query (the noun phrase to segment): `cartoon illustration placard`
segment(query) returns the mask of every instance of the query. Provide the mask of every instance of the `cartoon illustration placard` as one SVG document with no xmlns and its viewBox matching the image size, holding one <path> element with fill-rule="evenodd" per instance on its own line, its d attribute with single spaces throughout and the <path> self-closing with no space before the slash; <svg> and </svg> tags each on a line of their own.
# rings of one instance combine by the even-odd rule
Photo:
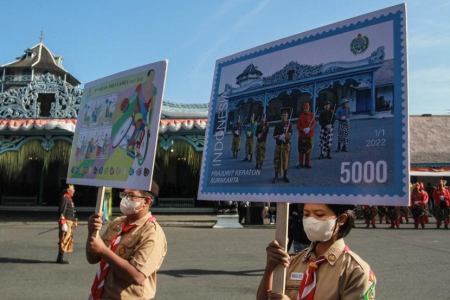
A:
<svg viewBox="0 0 450 300">
<path fill-rule="evenodd" d="M 388 205 L 409 205 L 409 165 L 406 21 L 405 5 L 402 4 L 316 29 L 254 48 L 220 59 L 216 63 L 201 172 L 198 200 L 212 200 L 342 203 Z"/>
<path fill-rule="evenodd" d="M 167 61 L 160 61 L 106 77 L 86 84 L 82 101 L 80 106 L 68 170 L 67 182 L 75 184 L 149 190 L 152 176 L 164 88 L 167 70 Z"/>
</svg>

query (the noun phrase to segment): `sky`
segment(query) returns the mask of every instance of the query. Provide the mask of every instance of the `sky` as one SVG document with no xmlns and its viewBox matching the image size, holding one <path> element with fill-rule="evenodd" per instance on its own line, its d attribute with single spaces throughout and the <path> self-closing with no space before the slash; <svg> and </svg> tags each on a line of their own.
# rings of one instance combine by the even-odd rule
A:
<svg viewBox="0 0 450 300">
<path fill-rule="evenodd" d="M 3 26 L 0 35 L 0 65 L 9 63 L 22 54 L 24 50 L 39 43 L 40 31 L 44 31 L 44 43 L 53 53 L 64 57 L 63 67 L 82 82 L 86 83 L 115 73 L 168 58 L 169 63 L 164 100 L 182 103 L 209 103 L 216 60 L 253 47 L 319 27 L 398 4 L 399 1 L 386 0 L 370 1 L 344 0 L 340 1 L 330 0 L 208 0 L 174 1 L 134 0 L 130 1 L 102 0 L 55 1 L 3 0 L 0 8 Z M 409 114 L 426 114 L 441 115 L 450 113 L 450 55 L 450 0 L 407 0 L 409 91 Z"/>
</svg>

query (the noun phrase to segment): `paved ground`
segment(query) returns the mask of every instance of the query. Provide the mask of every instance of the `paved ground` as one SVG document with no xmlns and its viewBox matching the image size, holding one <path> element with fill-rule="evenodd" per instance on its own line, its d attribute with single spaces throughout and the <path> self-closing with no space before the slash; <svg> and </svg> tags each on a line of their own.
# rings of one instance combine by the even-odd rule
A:
<svg viewBox="0 0 450 300">
<path fill-rule="evenodd" d="M 216 216 L 162 216 L 158 218 L 163 225 L 168 241 L 169 251 L 158 277 L 158 289 L 156 299 L 253 299 L 263 271 L 265 259 L 265 246 L 274 238 L 275 228 L 269 225 L 249 226 L 243 229 L 210 229 Z M 80 225 L 75 234 L 75 252 L 67 257 L 73 262 L 69 265 L 59 265 L 54 263 L 57 253 L 57 231 L 52 229 L 56 226 L 45 214 L 30 215 L 5 212 L 0 214 L 0 299 L 66 299 L 86 299 L 97 267 L 88 264 L 84 257 L 84 243 L 87 232 L 84 216 L 80 216 Z M 365 229 L 361 219 L 346 241 L 350 248 L 356 252 L 371 265 L 378 279 L 377 292 L 377 299 L 450 299 L 450 292 L 448 288 L 450 244 L 450 231 L 432 229 L 436 225 L 430 224 L 426 230 L 413 230 L 411 224 L 404 224 L 400 230 L 388 230 L 386 225 L 378 225 L 378 229 Z"/>
</svg>

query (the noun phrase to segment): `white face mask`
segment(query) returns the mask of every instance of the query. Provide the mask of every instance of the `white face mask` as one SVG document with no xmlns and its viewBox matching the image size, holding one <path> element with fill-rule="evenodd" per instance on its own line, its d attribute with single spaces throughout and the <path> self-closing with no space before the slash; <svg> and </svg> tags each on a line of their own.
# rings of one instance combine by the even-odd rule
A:
<svg viewBox="0 0 450 300">
<path fill-rule="evenodd" d="M 309 218 L 303 219 L 303 224 L 305 232 L 308 238 L 312 242 L 322 242 L 327 241 L 331 239 L 336 229 L 333 230 L 333 228 L 336 223 L 337 218 L 332 220 L 324 221 L 320 221 L 312 217 L 307 217 Z"/>
<path fill-rule="evenodd" d="M 129 215 L 137 213 L 141 210 L 144 208 L 142 207 L 138 210 L 134 209 L 139 206 L 143 200 L 139 201 L 140 202 L 135 202 L 129 199 L 128 196 L 126 196 L 122 198 L 120 204 L 120 208 L 121 212 L 125 215 Z"/>
</svg>

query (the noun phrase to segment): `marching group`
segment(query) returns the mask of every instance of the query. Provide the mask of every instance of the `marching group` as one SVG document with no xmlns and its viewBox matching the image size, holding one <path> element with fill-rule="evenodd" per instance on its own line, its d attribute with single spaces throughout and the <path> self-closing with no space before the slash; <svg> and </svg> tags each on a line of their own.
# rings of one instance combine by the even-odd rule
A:
<svg viewBox="0 0 450 300">
<path fill-rule="evenodd" d="M 379 217 L 379 223 L 383 222 L 384 217 L 387 223 L 391 224 L 390 228 L 399 228 L 404 218 L 407 223 L 409 222 L 409 217 L 412 216 L 414 223 L 414 228 L 425 228 L 425 224 L 429 223 L 429 215 L 433 215 L 436 219 L 436 225 L 437 229 L 441 228 L 443 222 L 445 229 L 449 229 L 450 201 L 450 195 L 449 188 L 444 180 L 439 180 L 434 188 L 429 183 L 426 189 L 423 183 L 416 183 L 411 185 L 411 192 L 410 207 L 388 206 L 371 206 L 367 205 L 363 206 L 363 212 L 367 228 L 371 227 L 376 228 L 376 218 Z"/>
<path fill-rule="evenodd" d="M 339 123 L 338 130 L 338 143 L 337 152 L 347 152 L 350 128 L 350 119 L 352 115 L 347 99 L 343 99 L 340 106 L 336 111 L 331 109 L 331 104 L 329 101 L 325 102 L 323 111 L 319 116 L 319 123 L 321 127 L 320 134 L 320 146 L 321 150 L 318 159 L 326 158 L 331 159 L 331 152 L 334 133 L 334 124 L 337 119 Z M 233 126 L 232 131 L 233 135 L 232 146 L 233 158 L 237 158 L 241 142 L 241 136 L 244 131 L 246 137 L 245 148 L 245 157 L 243 161 L 253 162 L 254 140 L 256 136 L 256 162 L 255 169 L 261 170 L 266 156 L 266 141 L 269 134 L 269 126 L 265 113 L 261 117 L 261 121 L 259 125 L 253 113 L 248 124 L 243 125 L 239 117 Z M 288 107 L 281 110 L 281 120 L 275 127 L 273 133 L 273 138 L 276 143 L 273 161 L 275 172 L 273 183 L 278 182 L 278 176 L 282 175 L 285 182 L 290 183 L 289 177 L 287 177 L 293 130 L 290 120 L 292 116 L 292 108 Z M 302 168 L 311 169 L 311 151 L 314 146 L 314 128 L 316 124 L 316 114 L 311 112 L 309 102 L 303 103 L 303 113 L 298 116 L 297 127 L 299 133 L 298 142 L 299 162 L 298 169 Z"/>
</svg>

